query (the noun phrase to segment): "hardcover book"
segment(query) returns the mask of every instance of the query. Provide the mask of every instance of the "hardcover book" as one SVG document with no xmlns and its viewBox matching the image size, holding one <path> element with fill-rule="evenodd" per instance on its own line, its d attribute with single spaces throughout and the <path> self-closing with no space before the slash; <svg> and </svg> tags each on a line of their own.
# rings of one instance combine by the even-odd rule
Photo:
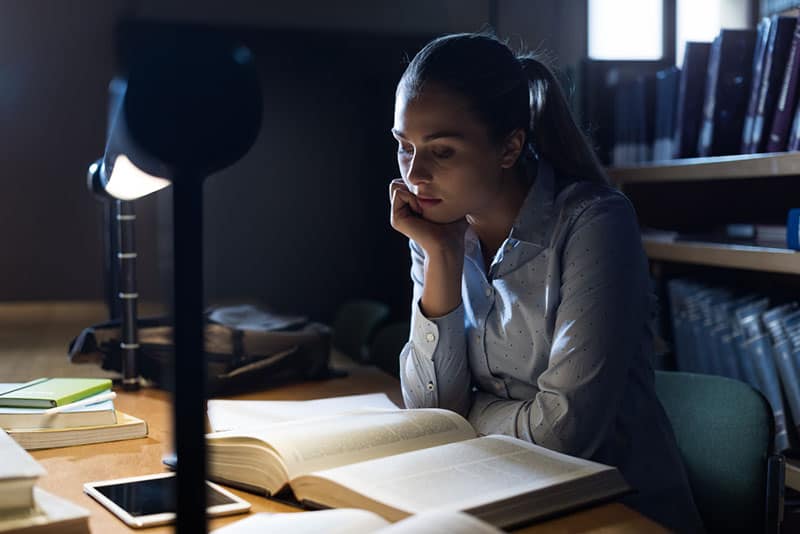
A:
<svg viewBox="0 0 800 534">
<path fill-rule="evenodd" d="M 582 505 L 615 497 L 630 490 L 616 468 L 559 453 L 512 437 L 495 435 L 480 437 L 464 418 L 453 412 L 436 409 L 364 411 L 275 424 L 259 428 L 207 434 L 209 476 L 214 480 L 270 495 L 292 492 L 296 499 L 312 507 L 363 508 L 392 521 L 434 509 L 447 509 L 465 512 L 500 528 L 520 524 Z"/>
<path fill-rule="evenodd" d="M 677 158 L 689 158 L 697 156 L 698 137 L 702 116 L 704 95 L 707 78 L 708 62 L 711 44 L 706 42 L 690 42 L 686 42 L 682 71 L 679 79 L 677 109 L 675 129 L 675 139 L 673 145 L 673 156 Z"/>
<path fill-rule="evenodd" d="M 796 17 L 779 16 L 775 15 L 772 19 L 766 51 L 763 60 L 763 66 L 758 93 L 758 103 L 753 123 L 752 136 L 748 148 L 750 153 L 765 153 L 769 134 L 772 129 L 772 124 L 776 103 L 779 95 L 797 21 Z"/>
<path fill-rule="evenodd" d="M 113 400 L 106 400 L 95 403 L 65 408 L 63 411 L 47 415 L 44 408 L 22 408 L 0 407 L 0 428 L 9 429 L 38 428 L 63 428 L 114 424 L 116 420 Z M 15 389 L 23 384 L 16 383 L 0 383 L 0 392 Z"/>
<path fill-rule="evenodd" d="M 764 17 L 759 23 L 757 27 L 757 33 L 752 66 L 752 74 L 751 87 L 745 119 L 743 125 L 743 131 L 741 151 L 743 154 L 755 152 L 752 148 L 753 130 L 753 125 L 755 118 L 758 105 L 765 56 L 770 35 L 770 27 L 773 20 L 769 17 Z"/>
<path fill-rule="evenodd" d="M 705 97 L 703 107 L 703 115 L 698 142 L 698 155 L 703 157 L 736 154 L 741 146 L 742 133 L 748 95 L 751 87 L 752 67 L 756 34 L 756 30 L 739 30 L 723 29 L 713 43 L 710 53 Z"/>
<path fill-rule="evenodd" d="M 767 144 L 766 151 L 771 152 L 786 151 L 791 123 L 795 112 L 798 94 L 798 78 L 800 78 L 800 19 L 795 25 L 791 46 L 784 70 L 783 78 L 774 113 L 772 127 Z"/>
</svg>

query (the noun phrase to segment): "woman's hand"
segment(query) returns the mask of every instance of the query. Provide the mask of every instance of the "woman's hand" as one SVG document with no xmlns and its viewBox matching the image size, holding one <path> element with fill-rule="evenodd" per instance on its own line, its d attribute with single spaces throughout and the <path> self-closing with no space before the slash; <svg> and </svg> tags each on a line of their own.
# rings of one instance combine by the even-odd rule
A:
<svg viewBox="0 0 800 534">
<path fill-rule="evenodd" d="M 391 207 L 390 222 L 392 227 L 417 243 L 428 253 L 439 252 L 454 253 L 457 257 L 463 255 L 464 243 L 464 235 L 468 225 L 466 218 L 450 223 L 438 223 L 430 221 L 424 218 L 417 198 L 408 188 L 402 179 L 394 179 L 390 184 L 390 199 Z"/>
</svg>

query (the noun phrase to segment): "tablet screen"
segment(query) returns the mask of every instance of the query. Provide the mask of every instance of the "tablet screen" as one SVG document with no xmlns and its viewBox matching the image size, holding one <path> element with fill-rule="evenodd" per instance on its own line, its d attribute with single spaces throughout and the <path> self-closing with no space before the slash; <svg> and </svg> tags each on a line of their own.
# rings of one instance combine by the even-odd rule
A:
<svg viewBox="0 0 800 534">
<path fill-rule="evenodd" d="M 174 476 L 99 486 L 95 486 L 95 489 L 131 515 L 135 517 L 165 513 L 175 513 L 176 478 Z M 225 504 L 231 504 L 235 501 L 213 489 L 207 485 L 207 507 Z"/>
</svg>

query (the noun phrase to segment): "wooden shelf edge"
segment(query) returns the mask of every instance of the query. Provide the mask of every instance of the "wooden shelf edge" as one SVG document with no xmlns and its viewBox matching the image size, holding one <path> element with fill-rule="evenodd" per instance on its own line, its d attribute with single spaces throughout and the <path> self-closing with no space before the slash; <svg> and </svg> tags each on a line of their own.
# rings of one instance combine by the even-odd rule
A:
<svg viewBox="0 0 800 534">
<path fill-rule="evenodd" d="M 644 248 L 649 258 L 655 260 L 704 265 L 759 271 L 796 274 L 800 273 L 800 253 L 791 249 L 772 248 L 752 246 L 697 242 L 670 242 L 643 237 Z"/>
<path fill-rule="evenodd" d="M 782 152 L 778 153 L 737 155 L 713 157 L 669 160 L 628 167 L 614 167 L 606 169 L 612 182 L 618 185 L 633 183 L 649 183 L 704 180 L 741 179 L 760 177 L 791 176 L 800 175 L 800 152 Z"/>
</svg>

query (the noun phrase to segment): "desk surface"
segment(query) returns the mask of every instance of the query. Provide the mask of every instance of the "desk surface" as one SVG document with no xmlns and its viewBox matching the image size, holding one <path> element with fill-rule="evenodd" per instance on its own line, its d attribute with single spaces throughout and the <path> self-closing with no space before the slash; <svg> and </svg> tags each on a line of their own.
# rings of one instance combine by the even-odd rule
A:
<svg viewBox="0 0 800 534">
<path fill-rule="evenodd" d="M 121 392 L 115 402 L 119 409 L 146 420 L 149 427 L 148 438 L 31 452 L 47 471 L 47 475 L 40 479 L 39 486 L 90 510 L 90 525 L 93 533 L 135 532 L 81 491 L 84 482 L 162 472 L 161 457 L 172 449 L 172 412 L 168 394 L 158 390 L 144 390 L 134 393 Z M 398 381 L 373 367 L 350 367 L 348 377 L 310 383 L 289 385 L 267 391 L 234 397 L 240 399 L 296 400 L 385 391 L 394 402 L 401 404 Z M 530 533 L 581 532 L 616 533 L 663 532 L 661 527 L 618 502 L 595 507 L 526 527 L 517 532 Z M 246 492 L 230 489 L 251 503 L 253 512 L 296 512 L 298 509 Z M 209 531 L 246 516 L 237 515 L 210 520 Z M 174 531 L 172 527 L 166 526 L 139 531 L 149 534 L 161 534 Z"/>
</svg>

